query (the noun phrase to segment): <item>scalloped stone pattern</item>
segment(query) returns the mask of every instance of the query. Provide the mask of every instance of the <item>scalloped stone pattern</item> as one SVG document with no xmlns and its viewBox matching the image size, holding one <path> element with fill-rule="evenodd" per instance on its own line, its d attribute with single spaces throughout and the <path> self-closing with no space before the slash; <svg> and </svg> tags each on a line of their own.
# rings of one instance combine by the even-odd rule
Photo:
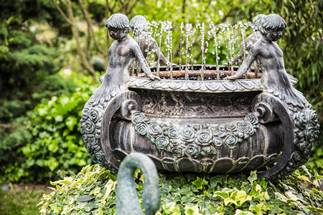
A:
<svg viewBox="0 0 323 215">
<path fill-rule="evenodd" d="M 263 91 L 264 89 L 260 79 L 241 79 L 233 81 L 227 80 L 205 80 L 201 81 L 197 80 L 186 80 L 164 79 L 161 81 L 152 81 L 146 78 L 131 77 L 128 86 L 129 88 L 144 89 L 159 90 L 168 91 L 191 92 L 217 93 L 232 92 L 242 92 L 259 91 Z"/>
</svg>

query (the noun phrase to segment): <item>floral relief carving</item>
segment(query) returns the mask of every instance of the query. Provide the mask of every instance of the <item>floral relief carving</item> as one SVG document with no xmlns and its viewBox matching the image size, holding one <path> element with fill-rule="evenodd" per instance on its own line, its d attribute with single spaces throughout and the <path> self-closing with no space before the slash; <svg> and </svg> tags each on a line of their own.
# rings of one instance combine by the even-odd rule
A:
<svg viewBox="0 0 323 215">
<path fill-rule="evenodd" d="M 199 125 L 175 125 L 164 123 L 159 123 L 155 120 L 149 118 L 142 112 L 136 111 L 132 113 L 132 122 L 137 133 L 149 139 L 156 147 L 159 152 L 167 152 L 172 154 L 178 158 L 183 156 L 197 158 L 213 156 L 217 154 L 217 148 L 226 145 L 230 148 L 235 148 L 239 143 L 255 134 L 257 128 L 259 124 L 258 120 L 254 113 L 248 113 L 243 120 L 217 125 L 219 124 Z"/>
<path fill-rule="evenodd" d="M 293 170 L 297 167 L 304 164 L 307 160 L 311 154 L 313 146 L 318 142 L 319 137 L 319 133 L 320 127 L 317 115 L 310 104 L 306 100 L 304 96 L 299 96 L 300 103 L 304 104 L 304 107 L 300 107 L 300 106 L 291 102 L 284 97 L 278 92 L 271 92 L 273 96 L 279 99 L 287 105 L 289 114 L 294 123 L 294 143 L 295 149 L 293 153 L 292 158 L 288 164 L 286 168 L 287 172 L 289 172 Z"/>
<path fill-rule="evenodd" d="M 102 128 L 102 117 L 105 111 L 108 104 L 115 95 L 121 90 L 117 87 L 112 89 L 105 95 L 98 100 L 97 96 L 94 93 L 86 104 L 82 112 L 82 115 L 80 123 L 80 127 L 82 136 L 88 150 L 92 157 L 94 161 L 102 164 L 106 166 L 110 165 L 106 160 L 103 150 L 101 146 L 101 142 L 100 140 Z"/>
</svg>

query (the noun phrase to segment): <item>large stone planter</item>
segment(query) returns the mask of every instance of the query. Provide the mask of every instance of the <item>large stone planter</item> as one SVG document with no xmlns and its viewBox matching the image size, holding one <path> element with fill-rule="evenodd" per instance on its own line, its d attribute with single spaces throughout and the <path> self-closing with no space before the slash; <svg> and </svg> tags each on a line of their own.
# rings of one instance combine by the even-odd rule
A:
<svg viewBox="0 0 323 215">
<path fill-rule="evenodd" d="M 192 72 L 182 71 L 178 68 L 173 68 L 172 72 L 160 72 L 161 81 L 151 81 L 147 78 L 140 75 L 132 76 L 128 83 L 128 91 L 116 92 L 114 97 L 109 96 L 98 103 L 94 103 L 95 95 L 91 97 L 84 109 L 81 123 L 82 133 L 89 151 L 97 162 L 114 169 L 118 168 L 120 161 L 131 152 L 141 152 L 149 156 L 154 162 L 159 170 L 180 172 L 233 173 L 254 170 L 263 170 L 262 175 L 269 177 L 292 169 L 307 160 L 312 146 L 318 135 L 318 129 L 317 118 L 309 105 L 302 109 L 287 104 L 277 96 L 265 91 L 260 79 L 254 72 L 247 73 L 249 78 L 233 81 L 221 79 L 229 73 L 226 68 L 221 68 L 220 72 L 215 71 L 214 67 L 208 65 L 203 72 L 197 65 Z M 190 79 L 184 79 L 188 74 Z"/>
</svg>

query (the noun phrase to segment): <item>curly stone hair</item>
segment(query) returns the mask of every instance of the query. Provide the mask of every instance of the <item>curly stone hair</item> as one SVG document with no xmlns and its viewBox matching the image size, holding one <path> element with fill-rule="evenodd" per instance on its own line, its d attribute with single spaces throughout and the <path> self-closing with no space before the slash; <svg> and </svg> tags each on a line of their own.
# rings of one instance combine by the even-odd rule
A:
<svg viewBox="0 0 323 215">
<path fill-rule="evenodd" d="M 111 16 L 106 20 L 105 25 L 108 28 L 125 29 L 129 29 L 130 25 L 128 17 L 125 15 L 120 13 L 116 13 Z"/>
<path fill-rule="evenodd" d="M 262 23 L 266 16 L 267 15 L 261 14 L 257 15 L 257 16 L 253 18 L 252 22 L 252 26 L 254 30 L 260 30 Z"/>
<path fill-rule="evenodd" d="M 138 16 L 134 16 L 131 20 L 130 23 L 130 27 L 134 30 L 143 30 L 147 29 L 147 28 L 149 24 L 145 17 L 141 15 L 136 15 Z"/>
<path fill-rule="evenodd" d="M 286 22 L 285 21 L 280 15 L 276 14 L 268 14 L 270 15 L 265 15 L 260 21 L 260 23 L 259 23 L 262 29 L 266 31 L 267 30 L 284 30 L 286 26 Z"/>
</svg>

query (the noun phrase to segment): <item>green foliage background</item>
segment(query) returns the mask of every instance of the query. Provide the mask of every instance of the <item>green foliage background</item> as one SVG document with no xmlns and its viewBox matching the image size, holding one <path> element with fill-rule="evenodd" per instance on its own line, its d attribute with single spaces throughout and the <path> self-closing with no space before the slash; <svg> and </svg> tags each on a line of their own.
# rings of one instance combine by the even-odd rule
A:
<svg viewBox="0 0 323 215">
<path fill-rule="evenodd" d="M 323 44 L 322 28 L 323 18 L 323 0 L 248 0 L 226 0 L 218 1 L 176 0 L 172 1 L 160 0 L 126 0 L 122 1 L 86 0 L 71 1 L 67 0 L 14 0 L 0 2 L 0 107 L 0 181 L 23 182 L 46 182 L 57 178 L 61 175 L 75 173 L 90 162 L 80 136 L 78 124 L 82 108 L 92 91 L 98 84 L 95 74 L 89 66 L 93 57 L 106 60 L 107 48 L 111 41 L 107 36 L 103 23 L 105 19 L 115 12 L 125 13 L 129 18 L 139 14 L 145 15 L 150 21 L 167 20 L 171 21 L 175 27 L 173 34 L 173 53 L 178 53 L 180 37 L 178 27 L 181 22 L 190 22 L 194 24 L 201 22 L 218 24 L 223 23 L 235 24 L 241 21 L 249 21 L 257 14 L 279 13 L 289 25 L 279 43 L 284 51 L 287 71 L 299 79 L 298 88 L 303 91 L 318 112 L 322 125 L 323 119 Z M 323 172 L 322 134 L 320 144 L 313 158 L 306 164 L 311 168 Z M 200 44 L 195 43 L 192 50 L 195 62 L 200 62 Z M 220 52 L 222 63 L 226 63 L 227 48 L 221 45 Z M 207 63 L 214 63 L 214 55 L 207 54 Z M 72 21 L 68 13 L 69 5 L 74 16 Z M 83 7 L 88 14 L 90 22 L 86 18 Z M 209 47 L 211 53 L 214 48 L 211 43 Z M 166 53 L 166 46 L 161 47 Z"/>
<path fill-rule="evenodd" d="M 76 88 L 72 94 L 68 95 L 63 95 L 59 97 L 54 96 L 49 100 L 44 100 L 40 103 L 30 112 L 27 115 L 26 121 L 22 122 L 23 127 L 5 138 L 3 141 L 2 150 L 3 155 L 0 161 L 8 163 L 4 169 L 6 179 L 10 181 L 18 181 L 27 179 L 33 182 L 42 182 L 55 179 L 60 174 L 70 174 L 79 170 L 79 168 L 90 162 L 88 154 L 81 138 L 78 124 L 81 116 L 81 111 L 88 98 L 91 91 L 88 84 L 84 84 L 82 88 Z M 25 142 L 14 153 L 14 155 L 4 155 L 11 152 L 12 142 Z M 8 161 L 7 159 L 13 157 L 25 158 L 22 160 Z"/>
<path fill-rule="evenodd" d="M 44 193 L 46 193 L 42 187 L 42 189 L 40 188 L 32 190 L 31 189 L 23 188 L 12 187 L 11 191 L 7 192 L 0 190 L 0 214 L 3 215 L 32 215 L 39 214 L 39 209 L 38 205 L 41 198 Z"/>
<path fill-rule="evenodd" d="M 290 176 L 280 181 L 273 183 L 264 179 L 257 179 L 255 172 L 251 172 L 249 177 L 244 175 L 228 176 L 178 175 L 160 175 L 161 207 L 156 215 L 178 215 L 223 214 L 238 214 L 242 215 L 263 214 L 319 214 L 323 213 L 323 193 L 320 189 L 319 184 L 320 177 L 310 177 L 301 171 L 296 171 Z M 80 173 L 74 177 L 69 177 L 52 183 L 55 189 L 53 192 L 45 196 L 41 203 L 41 214 L 96 214 L 100 215 L 107 214 L 115 214 L 115 208 L 116 196 L 115 192 L 116 180 L 114 175 L 104 168 L 97 165 L 84 167 Z M 137 171 L 134 176 L 138 184 L 137 189 L 140 193 L 143 189 L 143 180 L 144 176 Z M 127 198 L 126 194 L 119 198 Z"/>
</svg>

